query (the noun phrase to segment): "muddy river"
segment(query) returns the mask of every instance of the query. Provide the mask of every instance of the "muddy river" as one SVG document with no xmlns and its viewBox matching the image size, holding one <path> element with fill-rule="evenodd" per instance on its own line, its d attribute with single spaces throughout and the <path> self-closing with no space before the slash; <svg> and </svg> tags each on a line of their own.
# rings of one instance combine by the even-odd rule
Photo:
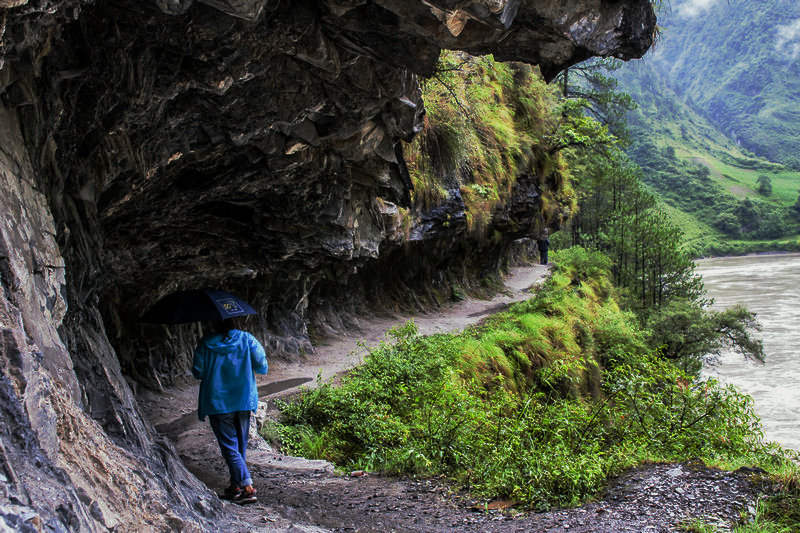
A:
<svg viewBox="0 0 800 533">
<path fill-rule="evenodd" d="M 790 448 L 800 450 L 800 254 L 786 255 L 769 255 L 704 259 L 697 262 L 697 270 L 703 277 L 708 294 L 715 300 L 714 308 L 723 309 L 740 303 L 757 313 L 763 328 L 759 336 L 763 339 L 767 359 L 764 364 L 744 360 L 740 354 L 724 352 L 716 364 L 705 366 L 704 374 L 735 385 L 739 390 L 753 397 L 756 411 L 762 418 L 766 437 Z"/>
</svg>

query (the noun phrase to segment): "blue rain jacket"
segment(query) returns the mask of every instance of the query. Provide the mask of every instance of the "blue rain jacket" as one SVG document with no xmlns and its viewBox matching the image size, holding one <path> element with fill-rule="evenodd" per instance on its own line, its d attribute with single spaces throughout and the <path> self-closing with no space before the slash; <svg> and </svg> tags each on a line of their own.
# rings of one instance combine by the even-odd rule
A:
<svg viewBox="0 0 800 533">
<path fill-rule="evenodd" d="M 193 375 L 201 381 L 198 402 L 198 415 L 201 422 L 207 415 L 249 410 L 254 412 L 258 406 L 258 393 L 254 373 L 267 374 L 268 366 L 264 349 L 252 334 L 238 330 L 231 330 L 228 337 L 217 334 L 206 335 L 199 342 L 195 350 L 192 371 Z"/>
</svg>

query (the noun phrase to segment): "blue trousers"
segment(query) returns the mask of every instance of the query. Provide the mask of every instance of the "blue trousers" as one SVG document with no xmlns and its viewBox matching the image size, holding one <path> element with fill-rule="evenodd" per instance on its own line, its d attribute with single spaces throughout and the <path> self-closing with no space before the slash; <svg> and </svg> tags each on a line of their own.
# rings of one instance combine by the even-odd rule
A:
<svg viewBox="0 0 800 533">
<path fill-rule="evenodd" d="M 251 411 L 239 411 L 229 413 L 209 415 L 209 422 L 218 442 L 223 457 L 229 469 L 232 486 L 245 487 L 253 483 L 245 462 Z"/>
</svg>

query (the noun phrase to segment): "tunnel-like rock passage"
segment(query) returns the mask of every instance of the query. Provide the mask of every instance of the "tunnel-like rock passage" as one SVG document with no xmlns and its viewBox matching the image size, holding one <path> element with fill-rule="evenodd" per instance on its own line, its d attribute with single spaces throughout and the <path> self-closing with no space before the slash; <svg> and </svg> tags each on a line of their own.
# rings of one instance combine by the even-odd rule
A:
<svg viewBox="0 0 800 533">
<path fill-rule="evenodd" d="M 410 235 L 399 230 L 410 187 L 401 142 L 414 138 L 424 111 L 417 76 L 432 74 L 442 47 L 539 65 L 548 80 L 563 68 L 593 56 L 640 57 L 651 45 L 656 20 L 649 0 L 171 0 L 0 0 L 0 422 L 0 515 L 9 527 L 66 530 L 177 528 L 186 523 L 219 528 L 219 500 L 182 467 L 170 444 L 142 418 L 130 387 L 159 387 L 164 376 L 185 371 L 191 328 L 172 333 L 138 325 L 135 320 L 154 300 L 176 289 L 223 285 L 245 297 L 262 312 L 258 335 L 274 353 L 290 356 L 310 351 L 308 323 L 336 329 L 341 309 L 357 312 L 389 285 L 412 288 L 462 261 L 488 269 L 514 239 L 542 231 L 540 183 L 520 177 L 511 200 L 495 217 L 504 239 L 488 247 L 471 241 L 464 227 L 463 203 L 457 195 L 431 211 L 413 211 Z"/>
</svg>

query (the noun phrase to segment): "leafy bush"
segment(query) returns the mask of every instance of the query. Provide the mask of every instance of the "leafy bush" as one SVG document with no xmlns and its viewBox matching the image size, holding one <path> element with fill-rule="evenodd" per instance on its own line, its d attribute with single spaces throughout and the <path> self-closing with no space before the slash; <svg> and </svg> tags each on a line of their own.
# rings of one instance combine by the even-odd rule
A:
<svg viewBox="0 0 800 533">
<path fill-rule="evenodd" d="M 648 318 L 649 342 L 652 347 L 659 350 L 664 357 L 676 361 L 689 375 L 697 375 L 702 367 L 703 358 L 710 354 L 718 354 L 723 347 L 733 348 L 744 356 L 763 361 L 764 355 L 762 341 L 750 337 L 750 331 L 761 329 L 754 314 L 740 305 L 720 312 L 705 309 L 699 304 L 685 300 L 675 300 L 659 309 Z"/>
</svg>

